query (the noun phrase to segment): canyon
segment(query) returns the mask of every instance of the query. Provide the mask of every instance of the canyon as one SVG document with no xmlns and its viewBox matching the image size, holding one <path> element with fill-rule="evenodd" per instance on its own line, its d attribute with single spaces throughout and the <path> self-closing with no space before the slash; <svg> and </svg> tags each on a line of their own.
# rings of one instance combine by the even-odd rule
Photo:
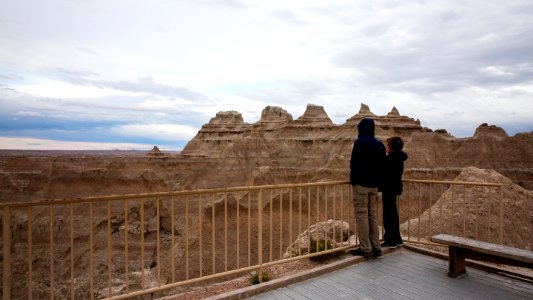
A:
<svg viewBox="0 0 533 300">
<path fill-rule="evenodd" d="M 379 116 L 372 113 L 367 105 L 361 104 L 360 111 L 341 125 L 335 125 L 321 106 L 309 104 L 303 115 L 295 119 L 282 108 L 269 106 L 264 109 L 260 120 L 252 124 L 245 123 L 241 114 L 235 111 L 220 112 L 201 128 L 197 134 L 180 153 L 166 153 L 159 151 L 107 154 L 41 152 L 37 155 L 23 151 L 0 151 L 0 202 L 11 202 L 139 193 L 272 184 L 316 182 L 331 180 L 348 180 L 350 154 L 353 142 L 357 135 L 357 124 L 362 118 L 371 117 L 376 121 L 376 136 L 382 140 L 394 135 L 401 136 L 405 142 L 405 151 L 410 155 L 405 165 L 404 178 L 419 179 L 453 179 L 466 167 L 474 166 L 480 168 L 494 170 L 526 189 L 533 190 L 533 132 L 520 133 L 510 137 L 502 128 L 482 123 L 476 130 L 474 136 L 466 138 L 455 138 L 444 129 L 433 130 L 422 126 L 418 120 L 401 115 L 395 107 L 387 115 Z"/>
<path fill-rule="evenodd" d="M 0 150 L 0 203 L 21 203 L 43 200 L 74 199 L 88 197 L 266 185 L 289 184 L 349 180 L 349 161 L 353 143 L 357 135 L 357 124 L 363 118 L 374 118 L 376 125 L 376 136 L 382 140 L 392 136 L 401 136 L 405 142 L 404 150 L 410 155 L 405 164 L 404 178 L 413 179 L 452 180 L 500 183 L 504 184 L 505 227 L 516 229 L 505 233 L 505 244 L 531 249 L 528 227 L 531 223 L 533 176 L 533 131 L 510 136 L 500 127 L 484 123 L 479 126 L 472 137 L 456 138 L 443 129 L 430 129 L 422 126 L 419 120 L 401 114 L 394 106 L 387 115 L 375 115 L 366 104 L 361 104 L 359 111 L 340 125 L 334 124 L 322 106 L 308 104 L 303 115 L 295 119 L 281 107 L 267 106 L 262 112 L 260 120 L 254 123 L 245 123 L 239 111 L 218 112 L 179 153 L 160 151 L 156 146 L 148 152 L 28 151 L 14 151 Z M 141 231 L 146 235 L 145 266 L 153 267 L 156 255 L 155 238 L 160 234 L 163 248 L 173 250 L 164 252 L 161 259 L 163 265 L 168 265 L 173 255 L 179 261 L 178 270 L 184 270 L 185 244 L 204 243 L 206 248 L 213 244 L 209 236 L 202 236 L 201 231 L 210 232 L 209 218 L 216 208 L 216 224 L 224 224 L 221 202 L 218 198 L 216 203 L 206 202 L 200 205 L 206 221 L 184 234 L 185 220 L 179 215 L 174 225 L 169 221 L 170 208 L 157 206 L 154 202 L 129 201 L 130 219 L 126 220 L 121 216 L 124 212 L 122 207 L 114 207 L 110 226 L 113 230 L 112 243 L 116 249 L 124 249 L 124 232 L 128 232 L 131 258 L 140 256 Z M 45 249 L 50 233 L 47 223 L 50 212 L 45 207 L 34 210 L 33 228 L 34 240 L 34 297 L 47 297 L 47 261 L 50 255 Z M 105 277 L 107 264 L 106 248 L 106 208 L 95 205 L 94 219 L 95 263 L 99 269 L 95 271 Z M 27 253 L 28 249 L 22 243 L 27 235 L 27 219 L 22 212 L 14 212 L 10 223 L 13 232 L 12 253 Z M 76 247 L 74 264 L 80 278 L 77 282 L 76 298 L 86 298 L 90 284 L 82 275 L 88 268 L 87 253 Z M 54 236 L 68 235 L 68 228 L 67 207 L 60 207 L 55 212 Z M 142 274 L 132 266 L 130 279 L 137 286 L 157 285 L 156 277 L 150 268 Z M 245 208 L 230 198 L 228 224 L 236 228 L 240 221 L 245 222 L 244 212 L 240 216 L 234 212 Z M 86 207 L 78 205 L 74 215 L 76 232 L 89 227 Z M 446 190 L 435 199 L 449 217 L 454 215 L 452 196 Z M 28 266 L 27 256 L 15 261 L 15 278 L 23 291 L 23 271 Z M 69 248 L 67 242 L 57 247 L 60 269 L 68 270 Z M 122 253 L 118 252 L 112 256 L 113 272 L 122 273 L 124 264 Z M 57 276 L 65 283 L 58 288 L 58 296 L 67 295 L 69 275 L 67 271 Z M 459 227 L 465 222 L 459 217 L 449 222 L 443 218 L 432 225 Z M 280 216 L 287 215 L 279 194 L 274 197 Z M 106 294 L 106 283 L 104 279 L 95 283 L 102 296 Z M 123 292 L 125 283 L 117 279 L 113 287 L 118 293 Z M 88 234 L 73 237 L 79 243 L 87 243 Z M 163 284 L 169 282 L 170 270 L 163 270 Z M 421 219 L 412 222 L 431 223 L 431 218 L 423 214 Z M 173 230 L 179 233 L 174 247 L 170 242 Z M 201 260 L 197 254 L 192 254 L 191 266 Z M 255 220 L 259 216 L 254 209 L 250 217 Z M 294 238 L 310 227 L 294 233 Z M 199 271 L 191 268 L 191 275 L 197 275 Z M 221 262 L 217 262 L 216 269 L 224 268 Z M 231 235 L 229 243 L 234 244 L 236 239 Z M 235 258 L 230 255 L 230 264 L 235 264 Z M 404 227 L 407 220 L 403 214 L 402 221 Z M 283 228 L 277 227 L 275 232 L 281 232 Z M 432 203 L 423 203 L 427 209 Z M 139 213 L 142 204 L 145 213 Z M 251 251 L 259 251 L 255 245 Z M 207 259 L 203 264 L 210 266 Z"/>
</svg>

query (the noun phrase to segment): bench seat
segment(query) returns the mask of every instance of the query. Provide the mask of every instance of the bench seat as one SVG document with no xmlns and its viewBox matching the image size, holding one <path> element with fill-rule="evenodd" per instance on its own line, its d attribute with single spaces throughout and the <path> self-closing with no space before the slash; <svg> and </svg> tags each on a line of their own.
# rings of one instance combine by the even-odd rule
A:
<svg viewBox="0 0 533 300">
<path fill-rule="evenodd" d="M 490 243 L 444 234 L 437 234 L 430 239 L 434 242 L 447 245 L 449 248 L 449 263 L 448 276 L 454 278 L 466 272 L 465 265 L 465 258 L 469 259 L 521 267 L 533 268 L 533 252 L 526 250 Z"/>
</svg>

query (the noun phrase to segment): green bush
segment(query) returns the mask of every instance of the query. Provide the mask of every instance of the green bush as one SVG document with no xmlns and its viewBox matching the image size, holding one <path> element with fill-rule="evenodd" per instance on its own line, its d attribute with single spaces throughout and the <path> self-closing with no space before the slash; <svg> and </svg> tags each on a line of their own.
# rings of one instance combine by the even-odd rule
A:
<svg viewBox="0 0 533 300">
<path fill-rule="evenodd" d="M 321 252 L 327 250 L 332 250 L 334 247 L 330 241 L 321 239 L 322 240 L 311 241 L 310 248 L 310 252 L 308 253 L 314 253 Z M 314 261 L 320 262 L 324 262 L 331 258 L 336 257 L 341 255 L 340 251 L 334 253 L 330 253 L 311 257 L 310 259 Z"/>
<path fill-rule="evenodd" d="M 261 273 L 261 282 L 259 280 L 259 270 L 255 270 L 257 271 L 253 271 L 250 278 L 250 283 L 253 285 L 261 283 L 262 282 L 266 282 L 270 280 L 270 278 L 269 274 L 265 271 L 263 270 Z"/>
<path fill-rule="evenodd" d="M 329 250 L 333 249 L 333 246 L 329 240 L 325 240 L 321 239 L 315 241 L 311 240 L 310 247 L 310 253 L 323 252 L 321 251 Z"/>
</svg>

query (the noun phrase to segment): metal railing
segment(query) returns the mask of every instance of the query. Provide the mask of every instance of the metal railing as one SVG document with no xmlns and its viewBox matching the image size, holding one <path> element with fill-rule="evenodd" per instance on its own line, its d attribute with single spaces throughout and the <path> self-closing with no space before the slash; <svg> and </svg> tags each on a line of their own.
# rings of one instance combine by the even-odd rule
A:
<svg viewBox="0 0 533 300">
<path fill-rule="evenodd" d="M 458 181 L 413 180 L 407 179 L 404 181 L 404 193 L 400 196 L 398 205 L 402 235 L 406 236 L 408 242 L 414 243 L 431 244 L 430 239 L 434 234 L 445 233 L 498 244 L 505 244 L 523 248 L 528 245 L 515 245 L 510 237 L 504 240 L 504 202 L 503 185 L 495 183 L 464 182 Z M 513 199 L 508 199 L 506 203 L 511 203 Z"/>
<path fill-rule="evenodd" d="M 175 292 L 185 286 L 216 278 L 236 276 L 243 273 L 294 260 L 343 251 L 356 245 L 351 189 L 347 181 L 263 186 L 174 192 L 0 204 L 2 215 L 2 298 L 56 298 L 89 299 L 99 298 L 122 299 L 151 294 Z M 448 181 L 404 180 L 404 194 L 400 197 L 399 206 L 402 232 L 407 242 L 428 243 L 432 234 L 449 233 L 505 244 L 502 185 Z"/>
<path fill-rule="evenodd" d="M 3 298 L 60 298 L 83 299 L 106 298 L 119 299 L 155 293 L 214 278 L 234 275 L 270 266 L 278 263 L 342 250 L 355 246 L 350 241 L 350 225 L 353 221 L 350 196 L 351 190 L 346 182 L 327 182 L 321 183 L 265 186 L 146 194 L 1 204 L 3 253 L 2 276 Z M 307 245 L 295 244 L 292 249 L 296 254 L 285 254 L 286 250 L 303 231 L 322 221 L 322 232 L 307 230 Z M 348 220 L 344 224 L 332 220 Z M 335 241 L 324 244 L 321 240 Z M 325 246 L 316 250 L 318 244 Z"/>
</svg>

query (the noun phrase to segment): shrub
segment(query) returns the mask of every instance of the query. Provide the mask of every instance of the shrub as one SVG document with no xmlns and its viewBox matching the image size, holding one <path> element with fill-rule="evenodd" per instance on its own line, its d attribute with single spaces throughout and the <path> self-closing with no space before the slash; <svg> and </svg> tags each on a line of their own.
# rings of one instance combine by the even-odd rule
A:
<svg viewBox="0 0 533 300">
<path fill-rule="evenodd" d="M 321 240 L 311 241 L 310 248 L 310 252 L 308 253 L 314 253 L 321 252 L 326 250 L 330 250 L 334 248 L 332 244 L 329 240 L 327 240 L 319 239 Z M 341 255 L 340 251 L 335 253 L 331 253 L 315 256 L 310 258 L 311 260 L 320 262 L 328 260 L 330 258 L 339 256 Z"/>
<path fill-rule="evenodd" d="M 313 253 L 325 251 L 326 249 L 331 250 L 329 249 L 333 249 L 333 247 L 330 241 L 328 240 L 327 240 L 322 239 L 314 241 L 312 240 L 310 244 L 310 252 L 308 253 Z"/>
<path fill-rule="evenodd" d="M 253 285 L 258 284 L 260 283 L 259 278 L 259 269 L 251 273 L 250 282 Z M 270 277 L 268 273 L 264 270 L 261 273 L 261 282 L 266 282 L 270 280 Z"/>
</svg>

